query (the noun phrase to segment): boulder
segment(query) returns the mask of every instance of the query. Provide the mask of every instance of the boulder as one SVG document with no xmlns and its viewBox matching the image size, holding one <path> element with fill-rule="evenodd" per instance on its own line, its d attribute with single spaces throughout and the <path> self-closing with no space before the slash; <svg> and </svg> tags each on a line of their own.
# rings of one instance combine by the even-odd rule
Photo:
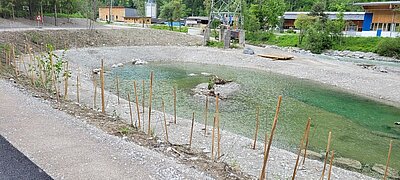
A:
<svg viewBox="0 0 400 180">
<path fill-rule="evenodd" d="M 143 60 L 137 59 L 133 59 L 132 62 L 133 65 L 143 65 L 148 63 L 148 62 Z"/>
<path fill-rule="evenodd" d="M 395 122 L 394 124 L 396 125 L 400 125 L 400 120 L 399 122 Z"/>
<path fill-rule="evenodd" d="M 199 98 L 197 99 L 205 99 L 205 96 L 216 96 L 217 94 L 219 95 L 219 99 L 226 99 L 233 95 L 234 93 L 240 89 L 240 85 L 236 83 L 232 82 L 224 84 L 215 84 L 209 90 L 209 84 L 207 83 L 203 83 L 199 84 L 193 89 L 192 90 L 194 93 L 194 97 Z"/>
<path fill-rule="evenodd" d="M 115 64 L 114 64 L 110 67 L 114 68 L 119 67 Z"/>
<path fill-rule="evenodd" d="M 101 70 L 100 68 L 98 69 L 94 69 L 92 70 L 93 74 L 99 74 Z"/>
<path fill-rule="evenodd" d="M 310 159 L 321 160 L 323 157 L 323 155 L 314 151 L 308 150 L 307 151 L 307 158 Z M 303 149 L 302 148 L 301 155 L 304 156 L 304 154 L 305 150 Z"/>
<path fill-rule="evenodd" d="M 374 164 L 374 167 L 373 165 L 372 170 L 380 174 L 384 175 L 386 167 L 385 165 L 379 164 Z M 395 179 L 399 179 L 400 177 L 398 173 L 395 169 L 389 167 L 388 170 L 388 177 Z"/>
<path fill-rule="evenodd" d="M 245 54 L 254 55 L 255 54 L 253 50 L 250 48 L 246 47 L 245 49 L 244 47 L 243 53 Z"/>
<path fill-rule="evenodd" d="M 350 168 L 351 169 L 358 170 L 362 170 L 362 164 L 358 161 L 353 159 L 345 158 L 335 158 L 333 163 L 338 166 L 341 167 L 348 169 Z"/>
<path fill-rule="evenodd" d="M 123 67 L 123 63 L 119 63 L 118 62 L 117 67 Z"/>
</svg>

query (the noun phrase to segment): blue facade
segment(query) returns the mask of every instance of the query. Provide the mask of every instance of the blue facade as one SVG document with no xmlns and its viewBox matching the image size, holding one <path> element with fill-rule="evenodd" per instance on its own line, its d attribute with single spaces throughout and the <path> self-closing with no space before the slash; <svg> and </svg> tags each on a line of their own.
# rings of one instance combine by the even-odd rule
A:
<svg viewBox="0 0 400 180">
<path fill-rule="evenodd" d="M 362 31 L 370 31 L 371 25 L 372 23 L 373 13 L 365 13 L 364 18 L 363 24 Z"/>
</svg>

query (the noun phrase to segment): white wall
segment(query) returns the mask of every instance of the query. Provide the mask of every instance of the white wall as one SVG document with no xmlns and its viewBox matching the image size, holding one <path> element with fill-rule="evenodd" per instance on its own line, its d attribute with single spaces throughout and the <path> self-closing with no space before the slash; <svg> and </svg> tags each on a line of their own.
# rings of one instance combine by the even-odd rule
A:
<svg viewBox="0 0 400 180">
<path fill-rule="evenodd" d="M 156 6 L 157 7 L 155 3 L 146 3 L 145 11 L 146 17 L 158 18 L 157 17 L 157 10 Z"/>
<path fill-rule="evenodd" d="M 352 36 L 365 37 L 376 37 L 377 35 L 377 31 L 370 31 L 354 32 L 344 31 L 343 33 L 348 36 Z M 381 36 L 382 37 L 396 37 L 400 36 L 400 33 L 398 32 L 392 32 L 386 31 L 382 31 Z"/>
</svg>

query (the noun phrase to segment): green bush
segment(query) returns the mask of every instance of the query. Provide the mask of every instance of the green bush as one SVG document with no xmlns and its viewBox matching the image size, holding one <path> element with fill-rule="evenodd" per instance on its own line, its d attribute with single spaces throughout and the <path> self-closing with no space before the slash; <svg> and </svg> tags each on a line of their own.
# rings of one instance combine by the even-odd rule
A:
<svg viewBox="0 0 400 180">
<path fill-rule="evenodd" d="M 393 57 L 398 58 L 400 59 L 400 37 L 396 37 L 398 38 L 386 38 L 382 40 L 378 43 L 377 50 L 376 52 L 380 55 L 385 56 Z"/>
<path fill-rule="evenodd" d="M 247 41 L 248 41 L 253 44 L 257 44 L 266 43 L 269 41 L 273 40 L 275 36 L 272 32 L 259 31 L 257 32 L 251 32 L 247 33 L 245 37 Z"/>
<path fill-rule="evenodd" d="M 81 14 L 80 12 L 76 13 L 70 14 L 61 13 L 57 13 L 57 17 L 60 18 L 86 18 L 86 16 Z M 54 13 L 44 13 L 44 16 L 53 17 L 54 17 Z"/>
<path fill-rule="evenodd" d="M 341 50 L 339 51 L 348 50 L 353 51 L 372 52 L 376 52 L 376 48 L 378 43 L 384 39 L 386 39 L 387 38 L 377 37 L 344 37 L 341 42 L 335 42 L 332 47 L 333 50 Z"/>
<path fill-rule="evenodd" d="M 152 29 L 165 30 L 171 31 L 171 27 L 166 25 L 152 25 L 151 27 Z M 188 27 L 184 26 L 181 26 L 181 28 L 177 27 L 173 27 L 173 31 L 176 32 L 182 32 L 187 33 L 188 31 Z"/>
</svg>

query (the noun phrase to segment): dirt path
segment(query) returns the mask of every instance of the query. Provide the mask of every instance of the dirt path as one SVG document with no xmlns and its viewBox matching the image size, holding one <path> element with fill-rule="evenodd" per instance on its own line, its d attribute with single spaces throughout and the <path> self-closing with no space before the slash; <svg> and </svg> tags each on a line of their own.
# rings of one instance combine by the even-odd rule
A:
<svg viewBox="0 0 400 180">
<path fill-rule="evenodd" d="M 208 176 L 190 167 L 177 163 L 175 160 L 158 153 L 129 142 L 115 136 L 108 135 L 94 127 L 87 124 L 83 121 L 52 108 L 49 103 L 40 99 L 32 97 L 32 95 L 26 92 L 22 92 L 10 83 L 0 79 L 0 132 L 9 142 L 23 153 L 47 173 L 55 179 L 103 179 L 107 176 L 107 179 L 213 179 Z"/>
</svg>

